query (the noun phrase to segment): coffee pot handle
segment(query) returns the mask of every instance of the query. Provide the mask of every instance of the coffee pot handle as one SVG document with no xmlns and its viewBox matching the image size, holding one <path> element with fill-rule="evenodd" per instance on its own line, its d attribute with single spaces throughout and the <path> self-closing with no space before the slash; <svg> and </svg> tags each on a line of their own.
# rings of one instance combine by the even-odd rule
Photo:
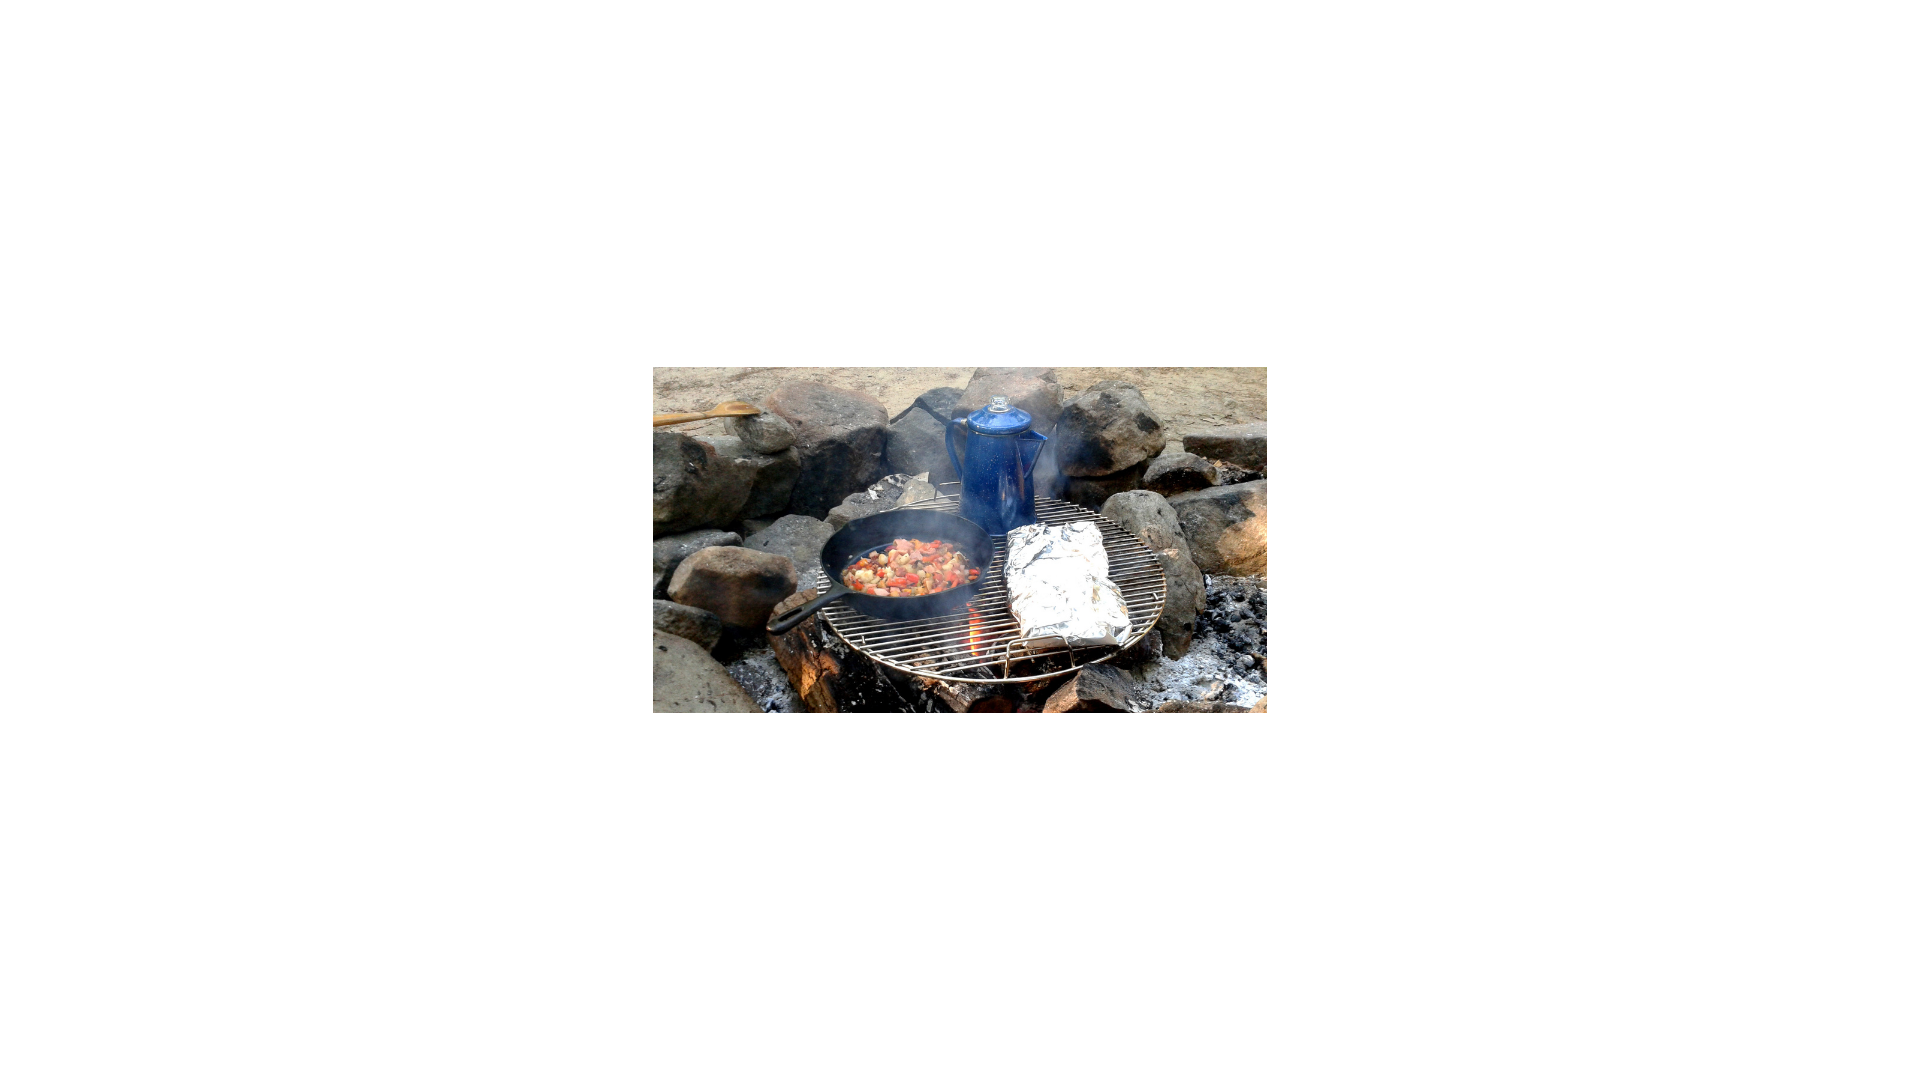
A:
<svg viewBox="0 0 1920 1080">
<path fill-rule="evenodd" d="M 1026 463 L 1023 478 L 1030 478 L 1045 447 L 1048 436 L 1030 430 L 1020 434 L 1020 439 L 1027 441 L 1036 441 L 1039 445 L 1030 461 Z"/>
<path fill-rule="evenodd" d="M 960 457 L 957 455 L 954 440 L 954 426 L 965 425 L 966 417 L 955 417 L 950 420 L 945 430 L 945 442 L 948 455 L 954 466 L 956 478 L 964 478 L 964 471 Z"/>
</svg>

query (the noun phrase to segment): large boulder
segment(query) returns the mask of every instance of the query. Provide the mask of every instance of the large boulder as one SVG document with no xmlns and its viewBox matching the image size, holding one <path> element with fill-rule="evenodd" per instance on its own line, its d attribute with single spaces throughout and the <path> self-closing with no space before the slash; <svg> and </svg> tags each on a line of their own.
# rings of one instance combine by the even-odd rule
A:
<svg viewBox="0 0 1920 1080">
<path fill-rule="evenodd" d="M 795 568 L 798 588 L 813 588 L 817 582 L 815 575 L 820 567 L 820 552 L 836 529 L 823 520 L 795 514 L 782 517 L 767 527 L 748 537 L 744 544 L 747 548 L 788 558 Z"/>
<path fill-rule="evenodd" d="M 883 475 L 888 425 L 885 407 L 870 395 L 809 382 L 784 383 L 762 401 L 762 407 L 785 418 L 795 427 L 795 444 L 802 469 L 788 507 L 795 513 L 824 518 L 826 512 L 851 492 L 862 490 Z"/>
<path fill-rule="evenodd" d="M 987 406 L 993 396 L 1006 396 L 1012 406 L 1028 413 L 1033 419 L 1032 429 L 1042 434 L 1050 434 L 1061 414 L 1062 390 L 1051 368 L 1004 368 L 982 367 L 976 369 L 954 409 L 955 414 L 969 414 Z"/>
<path fill-rule="evenodd" d="M 1191 453 L 1163 452 L 1148 463 L 1140 486 L 1163 495 L 1171 495 L 1213 486 L 1219 482 L 1218 470 L 1209 460 Z"/>
<path fill-rule="evenodd" d="M 715 613 L 666 600 L 655 599 L 653 629 L 686 638 L 710 652 L 721 639 L 723 625 Z"/>
<path fill-rule="evenodd" d="M 850 495 L 827 514 L 826 523 L 834 530 L 845 527 L 848 523 L 902 506 L 938 498 L 938 492 L 930 483 L 905 474 L 895 474 L 883 478 L 864 491 Z"/>
<path fill-rule="evenodd" d="M 744 517 L 777 517 L 786 509 L 800 473 L 800 457 L 791 447 L 771 454 L 756 453 L 740 437 L 718 436 L 708 440 L 720 456 L 732 459 L 742 482 L 749 486 L 749 494 L 739 513 Z"/>
<path fill-rule="evenodd" d="M 1152 458 L 1164 449 L 1168 432 L 1135 387 L 1116 380 L 1104 380 L 1063 403 L 1053 441 L 1061 471 L 1069 477 L 1091 477 L 1111 475 Z"/>
<path fill-rule="evenodd" d="M 1182 441 L 1187 452 L 1211 459 L 1234 463 L 1264 475 L 1267 467 L 1267 436 L 1265 422 L 1255 422 L 1187 432 Z"/>
<path fill-rule="evenodd" d="M 938 484 L 954 482 L 959 478 L 946 449 L 946 422 L 919 408 L 910 408 L 890 426 L 887 437 L 886 454 L 888 468 L 895 472 L 913 475 L 928 473 L 930 482 Z"/>
<path fill-rule="evenodd" d="M 697 644 L 677 635 L 656 630 L 653 634 L 653 707 L 656 712 L 724 712 L 757 713 L 763 711 L 749 692 L 731 677 L 722 665 Z"/>
<path fill-rule="evenodd" d="M 772 607 L 795 591 L 796 575 L 792 561 L 783 556 L 741 547 L 712 547 L 695 552 L 680 564 L 669 583 L 668 595 L 674 602 L 712 611 L 728 626 L 744 629 L 763 628 Z"/>
<path fill-rule="evenodd" d="M 783 417 L 775 413 L 764 411 L 751 416 L 729 417 L 726 422 L 729 433 L 740 440 L 751 451 L 761 454 L 776 454 L 793 446 L 796 436 L 793 426 Z"/>
<path fill-rule="evenodd" d="M 1068 477 L 1060 498 L 1097 511 L 1106 500 L 1119 493 L 1140 488 L 1147 466 L 1143 461 L 1129 468 L 1106 476 Z"/>
<path fill-rule="evenodd" d="M 1174 496 L 1166 500 L 1177 515 L 1196 562 L 1206 573 L 1242 576 L 1266 574 L 1267 519 L 1266 508 L 1266 479 L 1239 484 L 1216 487 Z"/>
<path fill-rule="evenodd" d="M 706 525 L 721 524 L 735 519 L 751 491 L 732 459 L 721 457 L 712 446 L 679 432 L 657 429 L 653 434 L 653 490 L 655 532 L 680 532 Z"/>
<path fill-rule="evenodd" d="M 1156 626 L 1163 637 L 1162 647 L 1166 656 L 1177 659 L 1188 653 L 1206 600 L 1203 575 L 1186 540 L 1178 516 L 1165 497 L 1152 491 L 1137 490 L 1116 494 L 1101 506 L 1099 513 L 1121 525 L 1153 551 L 1166 579 L 1166 599 Z"/>
<path fill-rule="evenodd" d="M 1133 681 L 1124 671 L 1102 664 L 1093 664 L 1082 668 L 1048 697 L 1042 710 L 1046 713 L 1079 712 L 1134 712 L 1131 696 Z"/>
<path fill-rule="evenodd" d="M 665 598 L 667 582 L 683 560 L 694 552 L 708 547 L 741 545 L 740 534 L 710 528 L 658 538 L 653 543 L 654 598 Z"/>
</svg>

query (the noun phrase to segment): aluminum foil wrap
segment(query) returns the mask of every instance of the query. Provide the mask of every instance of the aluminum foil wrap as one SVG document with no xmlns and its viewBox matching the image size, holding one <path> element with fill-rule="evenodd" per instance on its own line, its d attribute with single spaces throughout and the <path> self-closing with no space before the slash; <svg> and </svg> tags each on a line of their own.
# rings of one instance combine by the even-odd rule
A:
<svg viewBox="0 0 1920 1080">
<path fill-rule="evenodd" d="M 1094 521 L 1076 521 L 1061 525 L 1034 524 L 1009 531 L 1004 571 L 1012 613 L 1020 628 L 1020 639 L 1030 647 L 1050 646 L 1063 641 L 1070 646 L 1118 645 L 1130 628 L 1129 614 L 1119 589 L 1106 577 L 1108 564 L 1100 529 Z"/>
</svg>

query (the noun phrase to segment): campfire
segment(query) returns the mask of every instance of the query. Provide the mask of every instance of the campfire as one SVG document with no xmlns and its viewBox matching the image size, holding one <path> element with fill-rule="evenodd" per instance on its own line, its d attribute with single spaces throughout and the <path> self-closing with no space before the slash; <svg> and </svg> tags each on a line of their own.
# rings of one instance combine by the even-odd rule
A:
<svg viewBox="0 0 1920 1080">
<path fill-rule="evenodd" d="M 655 554 L 655 701 L 662 710 L 965 712 L 1265 712 L 1267 667 L 1263 424 L 1190 430 L 1172 439 L 1136 389 L 1112 380 L 1066 397 L 1046 369 L 978 369 L 969 388 L 931 390 L 891 421 L 865 396 L 812 383 L 783 387 L 761 402 L 762 413 L 729 421 L 741 434 L 704 443 L 667 430 L 655 434 L 656 533 Z M 841 567 L 821 564 L 827 539 L 843 562 L 853 521 L 909 519 L 932 525 L 925 511 L 990 517 L 995 555 L 976 592 L 906 613 L 879 610 L 903 601 L 827 600 Z M 1003 567 L 1009 532 L 1022 521 L 1085 538 L 1047 552 L 1092 553 L 1117 604 L 1092 595 L 1099 622 L 1060 637 L 1034 636 L 1033 611 L 1010 610 L 1008 586 L 1027 566 Z M 936 469 L 932 448 L 958 416 L 991 438 L 983 419 L 1026 432 L 1028 418 L 1048 426 L 993 466 L 1001 471 L 997 510 L 971 503 L 966 473 Z M 862 459 L 900 469 L 854 489 Z M 967 455 L 986 461 L 999 449 L 976 434 Z M 1027 490 L 1026 516 L 1004 498 L 1013 474 L 1014 491 Z M 968 414 L 976 397 L 993 405 Z M 826 606 L 799 612 L 818 596 Z M 1056 613 L 1082 610 L 1056 601 Z"/>
</svg>

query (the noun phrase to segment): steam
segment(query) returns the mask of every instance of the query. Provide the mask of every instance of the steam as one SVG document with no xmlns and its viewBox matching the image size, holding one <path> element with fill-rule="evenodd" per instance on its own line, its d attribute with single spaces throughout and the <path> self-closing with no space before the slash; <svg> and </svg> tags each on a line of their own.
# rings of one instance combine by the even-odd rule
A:
<svg viewBox="0 0 1920 1080">
<path fill-rule="evenodd" d="M 1050 437 L 1042 446 L 1032 473 L 1032 483 L 1037 498 L 1060 498 L 1067 484 L 1067 479 L 1060 471 L 1057 464 L 1056 440 Z"/>
</svg>

